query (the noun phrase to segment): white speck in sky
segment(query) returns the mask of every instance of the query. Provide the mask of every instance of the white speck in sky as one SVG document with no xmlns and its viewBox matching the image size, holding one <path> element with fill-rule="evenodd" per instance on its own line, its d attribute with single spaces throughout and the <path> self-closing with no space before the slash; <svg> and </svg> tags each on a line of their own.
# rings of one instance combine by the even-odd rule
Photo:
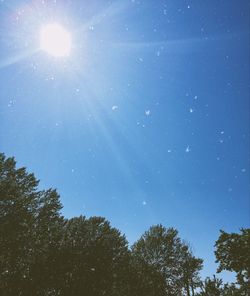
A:
<svg viewBox="0 0 250 296">
<path fill-rule="evenodd" d="M 245 167 L 244 169 L 243 167 L 241 170 L 242 173 L 245 173 L 246 171 Z"/>
<path fill-rule="evenodd" d="M 141 62 L 143 62 L 143 58 L 140 57 L 139 60 Z"/>
<path fill-rule="evenodd" d="M 185 151 L 187 153 L 191 152 L 190 151 L 190 147 L 188 145 Z"/>
<path fill-rule="evenodd" d="M 152 113 L 151 112 L 150 110 L 146 110 L 145 113 L 146 116 L 148 116 Z"/>
<path fill-rule="evenodd" d="M 142 203 L 143 206 L 146 206 L 147 204 L 148 203 L 144 200 Z"/>
<path fill-rule="evenodd" d="M 197 100 L 198 98 L 197 94 L 196 96 L 195 94 L 194 99 Z"/>
<path fill-rule="evenodd" d="M 71 171 L 73 174 L 75 170 L 73 169 L 71 169 Z"/>
<path fill-rule="evenodd" d="M 170 153 L 173 151 L 170 149 L 168 149 L 167 152 Z"/>
<path fill-rule="evenodd" d="M 12 107 L 15 103 L 16 102 L 13 98 L 13 100 L 10 100 L 8 104 L 8 107 Z"/>
<path fill-rule="evenodd" d="M 189 111 L 191 113 L 195 112 L 194 111 L 194 109 L 190 108 Z"/>
<path fill-rule="evenodd" d="M 115 105 L 113 106 L 112 107 L 113 112 L 114 111 L 118 109 L 118 107 L 119 106 Z"/>
</svg>

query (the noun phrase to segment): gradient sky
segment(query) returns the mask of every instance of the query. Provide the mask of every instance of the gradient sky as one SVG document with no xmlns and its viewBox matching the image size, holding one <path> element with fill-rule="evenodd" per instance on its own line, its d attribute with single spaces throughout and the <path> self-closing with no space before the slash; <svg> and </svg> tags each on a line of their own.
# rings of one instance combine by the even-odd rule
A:
<svg viewBox="0 0 250 296">
<path fill-rule="evenodd" d="M 205 260 L 203 276 L 211 276 L 216 270 L 213 245 L 219 234 L 219 228 L 228 232 L 238 231 L 240 227 L 249 227 L 249 165 L 250 161 L 249 122 L 249 1 L 218 0 L 196 1 L 136 1 L 26 1 L 0 0 L 0 151 L 9 156 L 15 156 L 19 166 L 25 166 L 41 180 L 40 188 L 57 188 L 63 204 L 63 213 L 67 218 L 80 215 L 105 217 L 125 234 L 131 244 L 151 225 L 159 223 L 177 228 L 182 238 L 190 242 L 195 254 Z M 69 58 L 54 58 L 39 49 L 39 34 L 41 26 L 53 22 L 59 23 L 72 33 L 73 48 Z"/>
</svg>

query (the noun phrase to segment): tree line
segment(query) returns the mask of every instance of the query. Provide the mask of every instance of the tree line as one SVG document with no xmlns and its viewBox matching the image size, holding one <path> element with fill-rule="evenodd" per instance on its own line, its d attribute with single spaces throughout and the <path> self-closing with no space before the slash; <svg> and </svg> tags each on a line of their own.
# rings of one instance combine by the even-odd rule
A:
<svg viewBox="0 0 250 296">
<path fill-rule="evenodd" d="M 62 207 L 58 193 L 54 189 L 38 190 L 39 182 L 33 174 L 27 172 L 26 168 L 17 168 L 15 158 L 6 158 L 4 154 L 0 154 L 0 295 L 5 296 L 57 296 L 106 296 L 218 296 L 249 295 L 250 239 L 250 229 L 241 229 L 239 233 L 227 233 L 222 230 L 215 244 L 215 252 L 219 273 L 223 270 L 234 271 L 237 277 L 236 282 L 232 284 L 225 284 L 216 277 L 201 279 L 200 272 L 203 266 L 203 260 L 194 255 L 189 245 L 179 237 L 178 231 L 173 228 L 167 228 L 160 224 L 152 226 L 130 247 L 125 237 L 104 218 L 79 216 L 66 220 L 61 214 Z"/>
</svg>

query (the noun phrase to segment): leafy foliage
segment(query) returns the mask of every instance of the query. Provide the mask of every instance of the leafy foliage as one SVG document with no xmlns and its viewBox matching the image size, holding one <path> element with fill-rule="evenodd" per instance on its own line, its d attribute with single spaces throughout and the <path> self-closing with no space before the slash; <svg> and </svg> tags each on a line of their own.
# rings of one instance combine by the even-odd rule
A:
<svg viewBox="0 0 250 296">
<path fill-rule="evenodd" d="M 21 293 L 28 295 L 35 295 L 34 291 L 42 284 L 48 285 L 48 267 L 54 262 L 49 259 L 53 258 L 53 249 L 56 250 L 56 233 L 58 233 L 58 226 L 62 220 L 59 213 L 61 206 L 58 195 L 55 190 L 37 191 L 38 182 L 33 175 L 26 172 L 25 168 L 16 169 L 16 161 L 12 158 L 5 159 L 4 155 L 0 153 L 0 250 L 0 277 L 1 275 L 0 287 L 1 295 L 21 295 Z"/>
<path fill-rule="evenodd" d="M 132 247 L 132 252 L 137 256 L 141 258 L 150 265 L 155 268 L 158 272 L 162 274 L 165 280 L 165 290 L 167 295 L 190 295 L 190 288 L 194 295 L 194 290 L 199 284 L 200 280 L 198 274 L 199 271 L 202 267 L 202 259 L 196 259 L 191 253 L 188 247 L 178 236 L 178 231 L 172 228 L 166 228 L 161 225 L 157 225 L 151 227 Z"/>
<path fill-rule="evenodd" d="M 74 295 L 82 295 L 83 293 L 87 295 L 123 295 L 120 290 L 125 286 L 126 274 L 128 271 L 128 265 L 129 253 L 125 237 L 121 235 L 119 231 L 114 228 L 111 228 L 109 222 L 103 218 L 95 217 L 88 219 L 82 216 L 78 218 L 74 218 L 66 221 L 64 228 L 64 235 L 61 249 L 63 256 L 65 272 L 63 282 L 65 283 L 62 295 L 68 295 L 71 293 Z"/>
<path fill-rule="evenodd" d="M 202 284 L 201 287 L 201 292 L 196 295 L 199 296 L 241 296 L 245 294 L 242 294 L 240 289 L 235 286 L 235 284 L 223 284 L 223 282 L 222 280 L 215 277 L 215 274 L 212 279 L 210 278 L 206 278 Z"/>
<path fill-rule="evenodd" d="M 250 295 L 250 283 L 249 285 L 250 277 L 250 229 L 242 229 L 240 234 L 234 233 L 229 234 L 223 231 L 222 230 L 219 238 L 215 244 L 216 249 L 215 253 L 216 257 L 216 261 L 219 265 L 218 272 L 225 270 L 232 271 L 236 272 L 238 284 L 241 286 L 242 295 Z"/>
<path fill-rule="evenodd" d="M 166 228 L 161 225 L 152 226 L 130 249 L 125 237 L 104 218 L 100 217 L 92 217 L 88 218 L 81 216 L 66 220 L 60 213 L 62 207 L 57 193 L 54 189 L 38 190 L 39 181 L 24 168 L 16 168 L 15 158 L 6 158 L 4 154 L 0 154 L 0 295 L 7 296 L 64 296 L 77 295 L 99 296 L 103 295 L 114 296 L 195 296 L 244 296 L 249 295 L 249 229 L 242 229 L 240 234 L 222 232 L 216 243 L 216 258 L 220 265 L 218 271 L 227 270 L 237 272 L 237 284 L 224 284 L 217 278 L 208 278 L 202 283 L 199 273 L 202 268 L 203 260 L 194 256 L 188 244 L 181 240 L 176 229 L 172 228 Z M 197 294 L 197 288 L 202 289 Z"/>
</svg>

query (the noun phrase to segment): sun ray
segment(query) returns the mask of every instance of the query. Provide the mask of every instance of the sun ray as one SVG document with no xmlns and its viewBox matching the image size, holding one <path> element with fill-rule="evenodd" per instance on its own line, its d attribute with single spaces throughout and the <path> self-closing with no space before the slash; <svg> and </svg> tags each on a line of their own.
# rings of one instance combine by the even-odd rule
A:
<svg viewBox="0 0 250 296">
<path fill-rule="evenodd" d="M 11 57 L 8 57 L 2 60 L 0 60 L 0 69 L 16 64 L 21 62 L 31 57 L 39 51 L 36 49 L 37 50 L 33 49 L 35 50 L 30 50 L 24 51 L 21 53 L 15 55 Z"/>
</svg>

